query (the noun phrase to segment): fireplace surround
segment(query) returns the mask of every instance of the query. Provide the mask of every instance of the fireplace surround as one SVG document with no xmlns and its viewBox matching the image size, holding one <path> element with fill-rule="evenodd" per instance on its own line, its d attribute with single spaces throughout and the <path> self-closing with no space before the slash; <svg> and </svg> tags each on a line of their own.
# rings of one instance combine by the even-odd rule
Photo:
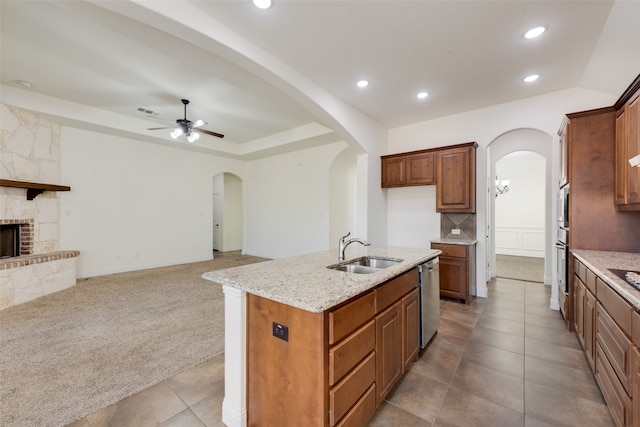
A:
<svg viewBox="0 0 640 427">
<path fill-rule="evenodd" d="M 12 220 L 0 219 L 0 235 L 1 241 L 0 254 L 0 258 L 5 259 L 14 257 L 31 255 L 33 251 L 34 235 L 34 219 L 28 219 L 26 220 L 22 219 Z"/>
</svg>

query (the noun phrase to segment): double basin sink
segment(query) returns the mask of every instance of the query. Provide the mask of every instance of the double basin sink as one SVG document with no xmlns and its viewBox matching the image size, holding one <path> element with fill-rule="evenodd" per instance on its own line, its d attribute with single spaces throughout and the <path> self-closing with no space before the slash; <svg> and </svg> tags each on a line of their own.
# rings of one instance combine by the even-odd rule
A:
<svg viewBox="0 0 640 427">
<path fill-rule="evenodd" d="M 370 274 L 395 265 L 403 261 L 401 259 L 381 257 L 370 256 L 366 256 L 328 266 L 327 268 L 349 273 L 364 274 Z"/>
</svg>

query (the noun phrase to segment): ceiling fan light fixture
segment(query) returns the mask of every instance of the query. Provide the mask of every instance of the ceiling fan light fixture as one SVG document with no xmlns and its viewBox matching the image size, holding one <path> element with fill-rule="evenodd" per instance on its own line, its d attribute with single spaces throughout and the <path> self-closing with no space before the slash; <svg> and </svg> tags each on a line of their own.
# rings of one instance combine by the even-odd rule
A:
<svg viewBox="0 0 640 427">
<path fill-rule="evenodd" d="M 523 81 L 529 83 L 533 82 L 539 79 L 540 75 L 538 74 L 533 74 L 524 78 Z"/>
<path fill-rule="evenodd" d="M 272 0 L 253 0 L 253 4 L 260 9 L 264 9 L 262 10 L 269 9 L 272 5 L 273 4 Z"/>
<path fill-rule="evenodd" d="M 187 138 L 188 142 L 192 143 L 199 139 L 200 135 L 198 132 L 192 131 L 187 136 Z"/>
<path fill-rule="evenodd" d="M 174 139 L 176 139 L 183 134 L 183 130 L 181 128 L 177 127 L 170 133 L 170 136 Z"/>
<path fill-rule="evenodd" d="M 531 39 L 536 38 L 543 34 L 546 30 L 547 28 L 544 26 L 539 26 L 534 28 L 533 28 L 524 33 L 523 36 L 526 39 Z"/>
<path fill-rule="evenodd" d="M 192 127 L 196 128 L 207 124 L 208 123 L 202 120 L 198 119 L 193 122 Z"/>
</svg>

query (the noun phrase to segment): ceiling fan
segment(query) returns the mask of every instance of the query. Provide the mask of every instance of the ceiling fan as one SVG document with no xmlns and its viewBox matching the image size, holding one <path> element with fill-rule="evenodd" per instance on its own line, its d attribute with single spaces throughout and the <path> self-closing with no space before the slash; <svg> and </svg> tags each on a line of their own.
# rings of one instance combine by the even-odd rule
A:
<svg viewBox="0 0 640 427">
<path fill-rule="evenodd" d="M 173 128 L 174 129 L 170 134 L 173 139 L 177 139 L 182 134 L 186 135 L 188 141 L 192 143 L 199 139 L 201 133 L 206 134 L 220 138 L 224 138 L 224 135 L 216 132 L 213 132 L 200 127 L 207 124 L 205 121 L 201 120 L 189 121 L 186 116 L 186 110 L 189 100 L 185 99 L 180 100 L 184 106 L 184 119 L 177 119 Z M 170 129 L 173 127 L 157 127 L 153 128 L 148 128 L 148 130 L 153 130 Z"/>
</svg>

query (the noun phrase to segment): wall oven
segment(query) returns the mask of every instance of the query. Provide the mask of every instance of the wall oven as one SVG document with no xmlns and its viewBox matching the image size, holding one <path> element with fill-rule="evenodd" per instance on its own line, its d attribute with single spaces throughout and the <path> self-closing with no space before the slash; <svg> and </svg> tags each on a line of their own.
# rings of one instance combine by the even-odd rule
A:
<svg viewBox="0 0 640 427">
<path fill-rule="evenodd" d="M 560 189 L 558 194 L 557 217 L 557 224 L 558 230 L 555 245 L 557 268 L 556 272 L 559 302 L 560 309 L 566 317 L 566 302 L 569 291 L 569 211 L 569 185 L 566 185 Z"/>
</svg>

